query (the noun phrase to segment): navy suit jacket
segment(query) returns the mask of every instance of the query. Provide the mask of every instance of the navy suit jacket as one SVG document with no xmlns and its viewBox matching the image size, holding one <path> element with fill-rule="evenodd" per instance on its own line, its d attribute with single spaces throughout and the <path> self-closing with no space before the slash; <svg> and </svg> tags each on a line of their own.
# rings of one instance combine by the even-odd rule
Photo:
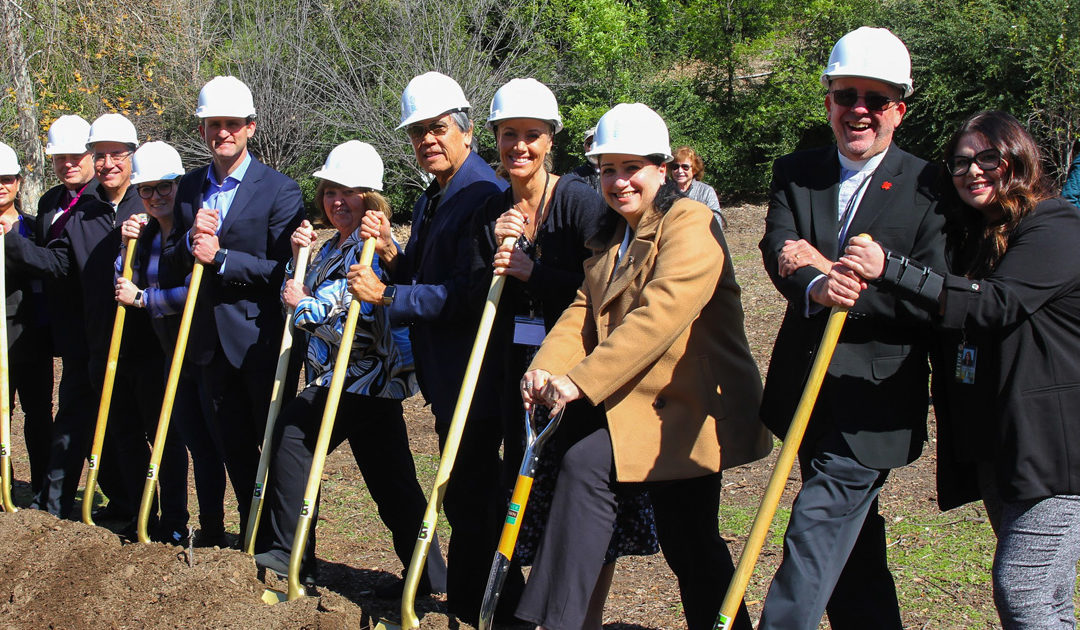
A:
<svg viewBox="0 0 1080 630">
<path fill-rule="evenodd" d="M 278 294 L 284 275 L 284 266 L 291 256 L 290 236 L 305 216 L 300 188 L 294 180 L 253 158 L 218 233 L 220 247 L 229 250 L 222 274 L 210 265 L 204 272 L 188 343 L 187 358 L 197 365 L 208 365 L 219 345 L 231 366 L 273 370 L 284 322 Z M 197 212 L 202 206 L 209 164 L 185 175 L 179 183 L 174 214 L 174 230 L 163 247 L 160 276 L 162 287 L 181 286 L 192 269 L 195 260 L 188 248 L 188 234 Z"/>
<path fill-rule="evenodd" d="M 929 314 L 912 303 L 871 286 L 863 291 L 849 314 L 820 393 L 804 444 L 811 445 L 821 436 L 837 430 L 858 459 L 865 466 L 882 469 L 905 465 L 919 456 L 926 434 L 925 422 L 928 409 L 928 353 L 932 343 Z M 775 161 L 764 238 L 759 242 L 765 266 L 775 286 L 788 299 L 788 308 L 776 340 L 767 377 L 761 413 L 763 421 L 777 435 L 783 437 L 792 418 L 828 318 L 828 308 L 805 318 L 806 288 L 820 273 L 809 265 L 782 279 L 778 272 L 778 256 L 786 240 L 805 239 L 831 261 L 838 259 L 838 192 L 840 168 L 836 145 L 786 155 Z M 937 268 L 944 268 L 944 220 L 933 191 L 937 173 L 934 167 L 892 145 L 873 175 L 847 234 L 868 233 L 886 248 Z"/>
<path fill-rule="evenodd" d="M 473 216 L 489 196 L 503 192 L 507 186 L 477 154 L 471 152 L 441 195 L 426 234 L 420 234 L 429 200 L 439 192 L 438 182 L 433 182 L 413 207 L 411 238 L 395 265 L 392 278 L 397 285 L 397 295 L 389 311 L 393 325 L 408 325 L 418 379 L 425 398 L 431 405 L 438 423 L 449 423 L 477 329 L 481 305 L 470 300 L 469 281 L 472 252 Z M 486 403 L 477 399 L 474 409 Z"/>
</svg>

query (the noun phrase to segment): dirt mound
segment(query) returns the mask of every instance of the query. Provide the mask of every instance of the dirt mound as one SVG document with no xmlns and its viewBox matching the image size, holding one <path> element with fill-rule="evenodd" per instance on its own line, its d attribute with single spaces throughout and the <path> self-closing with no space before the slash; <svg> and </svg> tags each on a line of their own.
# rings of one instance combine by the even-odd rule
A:
<svg viewBox="0 0 1080 630">
<path fill-rule="evenodd" d="M 260 598 L 267 585 L 257 577 L 257 570 L 251 558 L 236 550 L 194 549 L 190 566 L 187 549 L 161 544 L 125 544 L 111 531 L 77 522 L 61 520 L 38 510 L 23 510 L 0 514 L 0 542 L 4 569 L 0 577 L 0 614 L 6 628 L 30 629 L 135 628 L 272 628 L 339 629 L 368 627 L 360 607 L 338 594 L 324 590 L 319 596 L 268 606 Z"/>
</svg>

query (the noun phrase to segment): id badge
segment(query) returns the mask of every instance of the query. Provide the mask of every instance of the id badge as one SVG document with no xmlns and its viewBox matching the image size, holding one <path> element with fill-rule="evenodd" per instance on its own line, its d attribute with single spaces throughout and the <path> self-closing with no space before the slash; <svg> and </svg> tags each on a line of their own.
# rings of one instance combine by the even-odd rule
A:
<svg viewBox="0 0 1080 630">
<path fill-rule="evenodd" d="M 515 316 L 515 321 L 513 341 L 514 344 L 530 346 L 539 346 L 543 340 L 546 334 L 543 320 L 537 317 L 521 316 Z"/>
<path fill-rule="evenodd" d="M 958 346 L 956 362 L 955 378 L 957 382 L 967 384 L 974 384 L 975 380 L 977 353 L 977 348 L 973 346 L 962 343 Z"/>
</svg>

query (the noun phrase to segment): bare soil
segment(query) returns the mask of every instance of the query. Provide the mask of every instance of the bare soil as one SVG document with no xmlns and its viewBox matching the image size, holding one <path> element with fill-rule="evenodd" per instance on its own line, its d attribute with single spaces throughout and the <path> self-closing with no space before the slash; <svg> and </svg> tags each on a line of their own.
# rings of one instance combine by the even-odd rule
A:
<svg viewBox="0 0 1080 630">
<path fill-rule="evenodd" d="M 248 556 L 233 549 L 188 549 L 160 544 L 123 543 L 114 532 L 30 510 L 0 514 L 0 618 L 5 628 L 305 628 L 310 629 L 369 628 L 383 616 L 397 620 L 398 602 L 376 599 L 372 589 L 397 577 L 402 571 L 348 449 L 339 449 L 329 457 L 324 478 L 324 506 L 319 525 L 318 552 L 321 562 L 316 595 L 270 607 L 259 598 L 267 587 L 284 588 L 273 576 L 262 575 Z M 762 270 L 757 244 L 763 229 L 764 207 L 745 205 L 726 209 L 729 226 L 726 233 L 743 294 L 749 340 L 763 375 L 785 305 Z M 621 558 L 606 609 L 606 629 L 663 629 L 684 627 L 676 584 L 662 556 Z M 917 463 L 894 473 L 881 496 L 882 509 L 888 519 L 934 511 L 932 444 Z M 723 504 L 754 512 L 775 460 L 776 450 L 767 460 L 725 473 Z M 418 396 L 406 402 L 407 425 L 424 487 L 428 489 L 438 453 L 431 415 Z M 764 549 L 746 598 L 754 619 L 760 614 L 761 599 L 782 552 L 773 542 Z M 16 406 L 12 423 L 17 506 L 29 504 L 28 471 L 21 435 L 21 413 Z M 471 627 L 447 615 L 442 595 L 417 601 L 423 628 L 454 629 Z M 737 559 L 747 531 L 721 525 Z M 790 479 L 781 507 L 789 507 L 799 482 L 797 471 Z M 926 614 L 905 611 L 905 625 L 924 628 Z M 192 523 L 196 523 L 197 502 L 191 485 Z M 235 520 L 235 509 L 228 507 L 226 512 Z"/>
</svg>

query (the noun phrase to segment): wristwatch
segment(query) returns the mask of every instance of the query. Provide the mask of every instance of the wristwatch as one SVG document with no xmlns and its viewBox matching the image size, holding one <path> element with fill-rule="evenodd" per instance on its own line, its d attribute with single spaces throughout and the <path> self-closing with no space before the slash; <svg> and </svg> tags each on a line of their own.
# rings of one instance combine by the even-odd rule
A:
<svg viewBox="0 0 1080 630">
<path fill-rule="evenodd" d="M 381 302 L 383 306 L 388 306 L 392 305 L 396 296 L 396 285 L 386 285 L 383 294 Z"/>
<path fill-rule="evenodd" d="M 219 248 L 215 254 L 213 260 L 214 267 L 219 270 L 225 262 L 228 252 L 228 250 L 224 248 Z"/>
<path fill-rule="evenodd" d="M 135 295 L 133 302 L 134 306 L 138 308 L 145 308 L 145 294 L 144 290 L 138 290 Z"/>
</svg>

